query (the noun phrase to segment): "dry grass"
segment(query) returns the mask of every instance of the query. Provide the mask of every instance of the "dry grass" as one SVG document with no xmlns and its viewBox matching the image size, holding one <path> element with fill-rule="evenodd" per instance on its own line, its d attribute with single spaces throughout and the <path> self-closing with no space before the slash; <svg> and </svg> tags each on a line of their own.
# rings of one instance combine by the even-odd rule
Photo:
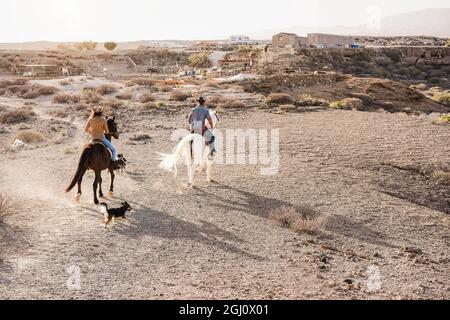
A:
<svg viewBox="0 0 450 320">
<path fill-rule="evenodd" d="M 85 90 L 82 95 L 82 99 L 85 103 L 90 104 L 97 104 L 102 100 L 102 96 L 93 91 L 89 91 Z"/>
<path fill-rule="evenodd" d="M 294 208 L 292 207 L 282 207 L 274 211 L 269 214 L 269 219 L 282 226 L 286 228 L 290 228 L 297 232 L 302 233 L 308 233 L 312 234 L 317 232 L 321 230 L 327 221 L 327 217 L 319 214 L 313 208 L 309 207 Z"/>
<path fill-rule="evenodd" d="M 443 185 L 450 186 L 450 172 L 443 171 L 437 170 L 439 171 L 434 171 L 432 174 L 432 178 Z"/>
<path fill-rule="evenodd" d="M 271 93 L 266 99 L 266 103 L 270 105 L 277 104 L 292 104 L 295 102 L 292 96 L 282 93 Z"/>
<path fill-rule="evenodd" d="M 446 92 L 441 92 L 443 93 L 439 93 L 435 95 L 434 95 L 432 99 L 437 102 L 443 104 L 447 106 L 450 106 L 450 93 Z"/>
<path fill-rule="evenodd" d="M 4 193 L 0 193 L 0 226 L 3 222 L 3 220 L 5 217 L 14 213 L 14 206 L 12 202 L 10 200 L 8 196 Z"/>
<path fill-rule="evenodd" d="M 16 78 L 18 79 L 6 80 L 0 80 L 0 88 L 6 88 L 12 86 L 20 86 L 24 85 L 28 83 L 28 80 L 23 78 Z"/>
<path fill-rule="evenodd" d="M 14 124 L 26 122 L 30 120 L 36 115 L 32 109 L 31 107 L 23 107 L 18 109 L 7 112 L 0 114 L 0 123 L 5 124 Z"/>
<path fill-rule="evenodd" d="M 189 58 L 189 64 L 191 67 L 200 68 L 208 68 L 212 67 L 212 65 L 209 59 L 209 51 L 202 51 L 204 52 L 195 53 L 190 55 Z"/>
<path fill-rule="evenodd" d="M 126 82 L 125 85 L 129 87 L 131 86 L 138 85 L 142 86 L 153 87 L 156 83 L 156 81 L 151 79 L 145 78 L 133 78 Z"/>
<path fill-rule="evenodd" d="M 44 140 L 43 136 L 40 132 L 33 130 L 22 130 L 17 132 L 14 139 L 16 140 L 17 139 L 29 144 L 32 143 L 36 143 L 41 142 Z"/>
<path fill-rule="evenodd" d="M 243 102 L 239 100 L 223 100 L 222 103 L 219 104 L 219 107 L 225 109 L 242 109 L 247 107 L 247 105 Z"/>
<path fill-rule="evenodd" d="M 44 86 L 36 84 L 30 87 L 28 91 L 22 94 L 22 98 L 27 99 L 35 99 L 41 96 L 45 96 L 55 94 L 59 89 L 55 87 L 51 86 Z"/>
<path fill-rule="evenodd" d="M 172 100 L 182 102 L 186 101 L 189 98 L 193 96 L 191 94 L 179 91 L 173 91 L 170 95 L 170 100 Z"/>
<path fill-rule="evenodd" d="M 334 109 L 347 110 L 355 110 L 353 111 L 363 110 L 364 105 L 362 100 L 358 98 L 344 98 L 343 100 L 332 102 L 329 106 Z"/>
<path fill-rule="evenodd" d="M 174 87 L 175 86 L 167 85 L 161 85 L 163 86 L 158 86 L 159 91 L 167 93 L 168 92 L 172 91 Z"/>
<path fill-rule="evenodd" d="M 125 104 L 121 101 L 117 99 L 108 99 L 101 102 L 101 104 L 102 106 L 107 107 L 114 109 L 117 109 L 124 105 Z"/>
<path fill-rule="evenodd" d="M 143 93 L 139 96 L 139 100 L 141 103 L 145 103 L 150 102 L 155 100 L 154 96 L 150 93 Z"/>
<path fill-rule="evenodd" d="M 324 99 L 316 98 L 312 97 L 311 95 L 303 94 L 299 96 L 295 103 L 296 106 L 329 106 L 330 103 Z"/>
<path fill-rule="evenodd" d="M 117 92 L 118 89 L 115 86 L 107 84 L 102 84 L 104 85 L 101 85 L 95 89 L 95 92 L 99 95 L 103 96 L 104 95 L 108 95 Z"/>
<path fill-rule="evenodd" d="M 81 98 L 79 95 L 74 95 L 63 93 L 57 93 L 53 98 L 53 102 L 56 103 L 65 104 L 72 103 L 76 103 L 80 102 Z"/>
<path fill-rule="evenodd" d="M 133 98 L 133 94 L 130 92 L 121 92 L 115 96 L 117 97 L 115 98 L 122 100 L 131 100 Z"/>
<path fill-rule="evenodd" d="M 439 120 L 442 122 L 446 123 L 450 123 L 450 114 L 446 114 L 448 115 L 444 115 L 440 116 Z"/>
</svg>

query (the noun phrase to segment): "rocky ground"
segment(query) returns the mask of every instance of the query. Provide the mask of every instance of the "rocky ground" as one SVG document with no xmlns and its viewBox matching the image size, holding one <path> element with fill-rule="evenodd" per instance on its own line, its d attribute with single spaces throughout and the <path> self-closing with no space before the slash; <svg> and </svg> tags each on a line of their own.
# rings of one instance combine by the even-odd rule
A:
<svg viewBox="0 0 450 320">
<path fill-rule="evenodd" d="M 449 170 L 449 125 L 436 122 L 436 115 L 407 115 L 403 113 L 363 112 L 320 109 L 316 112 L 276 114 L 256 109 L 222 110 L 220 130 L 229 128 L 280 129 L 280 172 L 272 176 L 261 176 L 262 165 L 217 165 L 214 169 L 214 183 L 207 183 L 202 175 L 196 175 L 196 188 L 187 189 L 185 167 L 178 179 L 158 169 L 157 152 L 170 152 L 175 143 L 169 137 L 177 129 L 185 126 L 188 108 L 180 107 L 137 112 L 133 106 L 126 110 L 116 110 L 121 138 L 114 143 L 129 161 L 127 172 L 116 179 L 116 193 L 104 200 L 113 207 L 126 199 L 134 209 L 129 221 L 120 221 L 107 230 L 101 223 L 102 215 L 92 201 L 92 172 L 85 176 L 81 204 L 74 203 L 75 192 L 64 194 L 63 190 L 74 172 L 82 143 L 87 138 L 80 132 L 85 118 L 71 115 L 60 118 L 50 113 L 61 106 L 53 105 L 48 98 L 33 99 L 34 118 L 27 123 L 2 125 L 0 136 L 0 191 L 6 192 L 16 205 L 16 213 L 8 217 L 1 228 L 0 259 L 0 298 L 63 299 L 99 298 L 104 299 L 212 299 L 450 299 L 450 242 L 449 229 L 450 191 L 446 181 L 433 179 L 433 172 Z M 269 214 L 283 207 L 299 208 L 308 205 L 328 219 L 316 234 L 302 234 L 278 225 L 269 219 Z M 21 128 L 38 129 L 45 140 L 13 152 L 10 147 L 16 131 Z M 22 107 L 24 100 L 12 97 L 0 97 L 0 104 L 7 109 Z M 110 180 L 104 172 L 105 190 Z"/>
</svg>

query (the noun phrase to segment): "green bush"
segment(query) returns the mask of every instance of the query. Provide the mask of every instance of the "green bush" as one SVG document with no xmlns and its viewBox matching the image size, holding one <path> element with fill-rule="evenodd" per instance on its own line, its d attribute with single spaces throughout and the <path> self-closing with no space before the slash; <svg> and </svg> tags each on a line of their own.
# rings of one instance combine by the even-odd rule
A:
<svg viewBox="0 0 450 320">
<path fill-rule="evenodd" d="M 105 49 L 107 49 L 109 51 L 114 51 L 117 47 L 118 46 L 116 42 L 105 42 L 104 45 Z"/>
</svg>

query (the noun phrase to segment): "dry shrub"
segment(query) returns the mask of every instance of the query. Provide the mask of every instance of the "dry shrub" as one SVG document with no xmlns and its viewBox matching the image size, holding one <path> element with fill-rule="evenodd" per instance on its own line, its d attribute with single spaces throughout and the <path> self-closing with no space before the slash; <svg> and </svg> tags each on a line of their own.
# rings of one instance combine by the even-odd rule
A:
<svg viewBox="0 0 450 320">
<path fill-rule="evenodd" d="M 173 90 L 174 86 L 166 85 L 161 85 L 163 86 L 158 86 L 158 90 L 162 92 L 166 92 L 165 93 L 169 92 Z"/>
<path fill-rule="evenodd" d="M 84 111 L 88 110 L 88 106 L 82 103 L 79 103 L 77 104 L 73 107 L 76 111 Z"/>
<path fill-rule="evenodd" d="M 114 109 L 116 109 L 122 106 L 123 106 L 123 102 L 117 99 L 108 99 L 101 102 L 101 105 L 107 107 Z"/>
<path fill-rule="evenodd" d="M 55 94 L 59 89 L 55 87 L 51 86 L 44 86 L 36 84 L 31 86 L 27 92 L 22 94 L 23 99 L 34 99 L 43 96 Z"/>
<path fill-rule="evenodd" d="M 32 109 L 31 107 L 21 107 L 21 108 L 7 112 L 1 114 L 0 117 L 0 123 L 5 124 L 15 124 L 29 121 L 30 120 L 36 115 Z"/>
<path fill-rule="evenodd" d="M 139 96 L 139 100 L 141 103 L 145 103 L 150 102 L 155 100 L 154 96 L 150 93 L 143 93 Z"/>
<path fill-rule="evenodd" d="M 211 61 L 209 59 L 209 52 L 207 51 L 203 51 L 205 52 L 194 53 L 189 56 L 189 64 L 191 67 L 200 68 L 208 68 L 212 67 Z"/>
<path fill-rule="evenodd" d="M 439 171 L 434 171 L 432 174 L 432 178 L 443 185 L 450 186 L 450 172 L 443 171 L 437 170 Z"/>
<path fill-rule="evenodd" d="M 286 112 L 293 111 L 297 110 L 297 107 L 294 105 L 289 104 L 286 104 L 278 106 L 277 110 L 280 112 Z"/>
<path fill-rule="evenodd" d="M 7 87 L 6 92 L 7 94 L 12 95 L 19 97 L 21 97 L 26 94 L 32 90 L 30 85 L 12 85 L 14 86 Z"/>
<path fill-rule="evenodd" d="M 439 120 L 442 122 L 446 123 L 450 123 L 450 114 L 446 114 L 448 115 L 444 115 L 440 116 Z"/>
<path fill-rule="evenodd" d="M 109 51 L 114 51 L 117 47 L 118 46 L 116 42 L 105 42 L 104 45 L 105 49 L 107 49 Z"/>
<path fill-rule="evenodd" d="M 221 105 L 225 100 L 223 96 L 219 94 L 215 94 L 206 99 L 209 106 L 213 107 L 217 107 Z"/>
<path fill-rule="evenodd" d="M 101 85 L 95 89 L 95 92 L 100 95 L 108 95 L 116 92 L 118 88 L 112 85 L 106 84 L 102 84 L 104 85 Z"/>
<path fill-rule="evenodd" d="M 191 94 L 179 91 L 173 91 L 170 96 L 170 100 L 172 100 L 182 102 L 186 101 L 189 98 L 193 96 Z"/>
<path fill-rule="evenodd" d="M 446 92 L 444 92 L 434 95 L 432 99 L 437 102 L 443 104 L 447 106 L 450 106 L 450 93 Z"/>
<path fill-rule="evenodd" d="M 293 97 L 288 94 L 280 93 L 271 93 L 266 99 L 266 103 L 269 104 L 292 104 L 295 102 L 294 101 Z"/>
<path fill-rule="evenodd" d="M 319 231 L 325 224 L 327 220 L 327 217 L 319 214 L 312 208 L 307 206 L 305 207 L 296 208 L 290 207 L 282 207 L 274 211 L 269 214 L 269 219 L 284 227 L 293 229 L 297 232 L 302 233 L 315 233 Z"/>
<path fill-rule="evenodd" d="M 62 86 L 67 86 L 71 84 L 71 82 L 67 80 L 63 80 L 58 83 Z"/>
<path fill-rule="evenodd" d="M 334 109 L 349 110 L 355 110 L 353 111 L 363 110 L 364 105 L 362 100 L 358 98 L 344 98 L 343 100 L 332 102 L 329 106 Z"/>
<path fill-rule="evenodd" d="M 5 193 L 0 193 L 0 226 L 3 222 L 3 219 L 7 216 L 13 214 L 14 210 L 14 206 L 13 204 Z"/>
<path fill-rule="evenodd" d="M 28 83 L 28 80 L 23 78 L 16 78 L 18 79 L 6 80 L 0 80 L 0 88 L 6 88 L 12 86 L 20 86 L 24 85 Z"/>
<path fill-rule="evenodd" d="M 44 140 L 43 136 L 40 132 L 33 130 L 21 130 L 16 133 L 15 138 L 29 144 L 32 143 L 42 142 Z"/>
<path fill-rule="evenodd" d="M 64 118 L 68 116 L 68 110 L 63 108 L 61 108 L 56 110 L 51 113 L 54 117 Z"/>
<path fill-rule="evenodd" d="M 63 93 L 57 93 L 53 98 L 53 102 L 56 103 L 65 104 L 72 103 L 76 103 L 80 102 L 81 98 L 79 95 L 74 95 Z"/>
<path fill-rule="evenodd" d="M 315 98 L 309 95 L 303 94 L 302 96 L 301 94 L 295 103 L 296 106 L 329 106 L 329 102 L 324 99 L 321 99 Z"/>
<path fill-rule="evenodd" d="M 130 92 L 120 92 L 120 93 L 116 95 L 117 100 L 118 99 L 125 100 L 131 100 L 133 98 L 133 94 Z"/>
<path fill-rule="evenodd" d="M 82 95 L 82 99 L 85 103 L 90 104 L 97 104 L 102 100 L 102 96 L 93 91 L 84 91 L 84 92 Z"/>
<path fill-rule="evenodd" d="M 151 79 L 145 78 L 133 78 L 126 82 L 126 85 L 129 86 L 137 85 L 151 87 L 155 85 L 156 81 Z"/>
<path fill-rule="evenodd" d="M 0 89 L 0 96 L 2 96 L 6 93 L 6 89 Z"/>
<path fill-rule="evenodd" d="M 237 100 L 224 100 L 219 106 L 224 109 L 239 109 L 246 108 L 247 106 L 244 102 Z"/>
</svg>

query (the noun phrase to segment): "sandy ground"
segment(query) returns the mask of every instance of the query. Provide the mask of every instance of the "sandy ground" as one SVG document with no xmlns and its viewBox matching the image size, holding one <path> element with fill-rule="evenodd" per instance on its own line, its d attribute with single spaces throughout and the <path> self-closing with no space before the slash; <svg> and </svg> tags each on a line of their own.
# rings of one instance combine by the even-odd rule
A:
<svg viewBox="0 0 450 320">
<path fill-rule="evenodd" d="M 135 208 L 128 221 L 120 221 L 108 230 L 101 225 L 102 216 L 92 201 L 92 172 L 84 177 L 82 203 L 74 203 L 75 191 L 67 195 L 62 192 L 75 170 L 83 137 L 79 130 L 83 121 L 66 119 L 60 124 L 67 127 L 67 135 L 27 150 L 10 152 L 11 130 L 1 133 L 0 188 L 16 200 L 20 209 L 17 214 L 8 218 L 0 246 L 0 298 L 63 299 L 99 298 L 104 299 L 414 299 L 450 299 L 450 236 L 449 229 L 450 189 L 427 178 L 409 167 L 449 166 L 449 125 L 434 125 L 429 118 L 399 114 L 328 111 L 281 115 L 258 111 L 230 111 L 221 115 L 221 128 L 280 129 L 281 172 L 274 176 L 261 176 L 259 165 L 221 165 L 214 168 L 215 183 L 207 183 L 202 176 L 196 175 L 197 188 L 187 189 L 185 167 L 177 181 L 170 174 L 159 171 L 156 152 L 169 152 L 174 144 L 169 138 L 171 133 L 186 122 L 186 110 L 168 115 L 162 112 L 143 115 L 127 115 L 126 120 L 119 118 L 119 128 L 123 133 L 116 146 L 129 160 L 128 173 L 117 177 L 115 195 L 105 200 L 113 207 L 125 199 Z M 310 205 L 330 219 L 317 235 L 300 234 L 277 225 L 268 219 L 269 213 L 282 207 Z M 49 126 L 52 120 L 44 118 L 48 108 L 43 104 L 34 107 L 41 117 L 33 126 Z M 152 139 L 138 144 L 128 139 L 136 133 L 148 133 Z M 78 269 L 80 286 L 72 286 Z M 109 176 L 104 172 L 104 191 L 109 184 Z"/>
</svg>

